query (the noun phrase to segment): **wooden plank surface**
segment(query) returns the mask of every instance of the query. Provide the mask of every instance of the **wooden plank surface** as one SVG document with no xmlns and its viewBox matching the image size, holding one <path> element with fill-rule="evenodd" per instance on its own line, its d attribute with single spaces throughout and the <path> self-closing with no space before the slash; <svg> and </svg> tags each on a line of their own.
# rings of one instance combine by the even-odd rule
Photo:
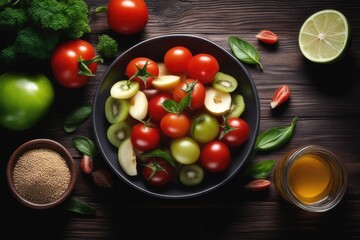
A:
<svg viewBox="0 0 360 240">
<path fill-rule="evenodd" d="M 306 144 L 318 144 L 330 149 L 343 161 L 348 171 L 349 186 L 345 197 L 335 209 L 322 214 L 305 212 L 292 206 L 280 198 L 273 186 L 266 192 L 251 194 L 242 189 L 243 174 L 239 174 L 222 188 L 201 197 L 178 201 L 152 198 L 136 191 L 117 178 L 113 189 L 102 189 L 95 186 L 89 178 L 80 172 L 73 195 L 92 205 L 97 211 L 96 216 L 87 217 L 70 214 L 58 209 L 47 211 L 35 211 L 19 205 L 8 190 L 5 177 L 5 171 L 7 160 L 14 149 L 27 140 L 44 137 L 53 139 L 68 147 L 79 165 L 81 156 L 71 143 L 71 137 L 62 130 L 64 116 L 76 105 L 92 102 L 97 85 L 110 62 L 100 63 L 97 73 L 84 89 L 68 90 L 56 85 L 56 100 L 53 108 L 44 120 L 33 129 L 22 132 L 11 132 L 0 128 L 0 166 L 1 172 L 0 195 L 0 209 L 3 216 L 0 239 L 18 239 L 21 233 L 32 238 L 63 239 L 140 239 L 144 238 L 177 239 L 294 239 L 302 238 L 317 239 L 323 236 L 330 236 L 343 239 L 360 239 L 360 124 L 360 36 L 360 1 L 324 0 L 279 1 L 271 0 L 250 1 L 244 0 L 201 1 L 187 0 L 169 0 L 165 1 L 147 0 L 150 17 L 145 32 L 131 36 L 122 36 L 111 32 L 107 25 L 105 13 L 97 16 L 91 22 L 92 32 L 83 38 L 95 44 L 100 34 L 106 33 L 117 39 L 120 47 L 119 54 L 142 40 L 161 35 L 177 33 L 192 34 L 206 38 L 230 51 L 226 38 L 233 35 L 243 38 L 256 46 L 260 53 L 264 71 L 260 72 L 255 66 L 245 65 L 254 80 L 260 99 L 261 112 L 260 131 L 279 125 L 289 124 L 295 115 L 299 118 L 294 137 L 288 145 L 278 151 L 257 155 L 253 161 L 268 159 L 277 160 L 293 148 Z M 325 66 L 310 64 L 301 54 L 297 42 L 299 30 L 304 20 L 315 11 L 332 8 L 342 11 L 350 22 L 353 34 L 351 47 L 345 58 L 335 65 Z M 292 94 L 289 104 L 283 112 L 270 111 L 270 100 L 276 88 L 282 84 L 288 84 Z M 271 29 L 280 36 L 279 44 L 273 48 L 258 42 L 254 35 L 262 29 Z M 94 138 L 90 118 L 78 130 L 77 134 Z M 108 1 L 87 0 L 90 7 L 104 5 Z M 99 156 L 95 164 L 106 165 Z"/>
</svg>

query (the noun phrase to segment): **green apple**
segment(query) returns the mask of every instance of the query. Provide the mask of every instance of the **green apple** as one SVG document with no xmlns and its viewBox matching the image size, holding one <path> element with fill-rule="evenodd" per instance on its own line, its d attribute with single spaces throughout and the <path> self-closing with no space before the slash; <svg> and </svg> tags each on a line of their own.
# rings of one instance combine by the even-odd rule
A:
<svg viewBox="0 0 360 240">
<path fill-rule="evenodd" d="M 49 110 L 54 101 L 54 89 L 50 80 L 43 74 L 32 74 L 24 73 L 6 72 L 0 76 L 0 126 L 11 130 L 18 131 L 25 130 L 31 128 L 43 118 Z"/>
</svg>

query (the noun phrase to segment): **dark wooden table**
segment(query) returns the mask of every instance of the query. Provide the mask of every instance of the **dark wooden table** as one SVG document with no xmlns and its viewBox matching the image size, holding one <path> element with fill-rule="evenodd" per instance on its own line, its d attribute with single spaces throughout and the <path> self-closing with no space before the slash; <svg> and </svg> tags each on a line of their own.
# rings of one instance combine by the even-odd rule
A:
<svg viewBox="0 0 360 240">
<path fill-rule="evenodd" d="M 134 190 L 116 177 L 113 189 L 106 189 L 95 186 L 91 179 L 80 172 L 73 195 L 94 207 L 96 211 L 96 216 L 82 216 L 57 209 L 41 211 L 29 209 L 19 204 L 11 195 L 6 184 L 5 171 L 7 160 L 13 150 L 27 140 L 38 138 L 49 138 L 60 142 L 70 150 L 79 166 L 81 156 L 71 142 L 72 135 L 66 134 L 63 130 L 64 117 L 74 106 L 92 102 L 94 94 L 102 75 L 110 62 L 100 64 L 96 74 L 84 88 L 76 90 L 65 89 L 54 83 L 56 94 L 55 104 L 48 115 L 34 128 L 19 133 L 0 129 L 0 165 L 1 173 L 0 196 L 0 210 L 2 217 L 0 239 L 18 239 L 22 234 L 32 239 L 172 239 L 294 239 L 298 238 L 317 239 L 324 236 L 331 236 L 341 239 L 360 239 L 360 124 L 360 36 L 360 2 L 356 0 L 341 1 L 329 0 L 274 1 L 270 0 L 249 1 L 243 0 L 161 1 L 147 0 L 150 17 L 144 32 L 131 36 L 119 36 L 110 31 L 107 25 L 105 14 L 95 17 L 91 24 L 92 32 L 83 38 L 95 44 L 100 34 L 106 33 L 116 38 L 120 47 L 119 54 L 140 41 L 153 37 L 173 33 L 192 34 L 207 38 L 230 51 L 226 39 L 233 34 L 254 44 L 260 53 L 264 71 L 260 72 L 255 66 L 245 65 L 256 85 L 260 99 L 261 109 L 260 131 L 276 126 L 288 124 L 295 115 L 299 118 L 295 134 L 290 143 L 280 150 L 255 156 L 254 161 L 269 159 L 279 160 L 287 151 L 305 144 L 319 144 L 333 151 L 344 163 L 348 171 L 348 191 L 338 206 L 326 213 L 310 213 L 297 208 L 281 199 L 272 184 L 270 190 L 256 194 L 244 191 L 241 184 L 243 176 L 239 174 L 222 188 L 200 197 L 178 201 L 154 198 Z M 334 65 L 322 66 L 310 64 L 301 54 L 298 45 L 298 35 L 302 22 L 315 11 L 328 8 L 340 10 L 349 19 L 353 34 L 352 45 L 344 60 Z M 274 114 L 269 105 L 273 93 L 280 84 L 286 84 L 290 87 L 292 94 L 289 104 L 284 111 Z M 276 48 L 259 43 L 254 35 L 262 29 L 271 29 L 281 38 Z M 75 134 L 94 138 L 90 117 Z M 88 0 L 91 7 L 103 5 L 109 1 Z M 95 159 L 96 167 L 107 164 L 99 157 Z"/>
</svg>

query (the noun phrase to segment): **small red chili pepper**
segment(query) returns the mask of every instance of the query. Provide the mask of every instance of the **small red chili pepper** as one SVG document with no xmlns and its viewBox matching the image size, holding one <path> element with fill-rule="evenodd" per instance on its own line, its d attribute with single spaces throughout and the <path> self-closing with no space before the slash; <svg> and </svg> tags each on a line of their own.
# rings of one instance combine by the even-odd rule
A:
<svg viewBox="0 0 360 240">
<path fill-rule="evenodd" d="M 273 32 L 269 30 L 261 30 L 256 36 L 256 37 L 258 40 L 267 44 L 275 44 L 278 40 L 278 36 Z"/>
<path fill-rule="evenodd" d="M 82 170 L 84 174 L 90 174 L 92 172 L 93 168 L 93 162 L 92 157 L 87 155 L 83 155 L 80 165 L 81 169 Z"/>
<path fill-rule="evenodd" d="M 278 106 L 285 102 L 289 99 L 290 95 L 290 90 L 288 86 L 287 85 L 283 85 L 279 87 L 273 96 L 270 105 L 272 109 L 273 109 Z"/>
</svg>

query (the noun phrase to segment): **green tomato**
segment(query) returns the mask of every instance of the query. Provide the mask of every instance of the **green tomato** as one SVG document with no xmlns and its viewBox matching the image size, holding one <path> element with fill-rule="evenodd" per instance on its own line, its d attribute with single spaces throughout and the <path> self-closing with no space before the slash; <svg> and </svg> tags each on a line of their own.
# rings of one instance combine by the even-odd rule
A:
<svg viewBox="0 0 360 240">
<path fill-rule="evenodd" d="M 209 142 L 217 137 L 219 133 L 219 125 L 218 121 L 216 117 L 207 113 L 202 113 L 193 117 L 191 123 L 191 135 L 197 142 L 201 143 L 205 143 Z"/>
<path fill-rule="evenodd" d="M 200 148 L 197 142 L 193 139 L 189 137 L 184 137 L 180 138 L 177 138 L 172 140 L 170 144 L 170 150 L 172 155 L 175 160 L 182 164 L 190 164 L 195 163 L 198 159 L 200 155 Z"/>
<path fill-rule="evenodd" d="M 5 128 L 16 131 L 25 130 L 31 128 L 43 118 L 50 108 L 54 101 L 54 89 L 50 80 L 44 74 L 30 74 L 7 72 L 0 76 L 0 125 Z"/>
</svg>

